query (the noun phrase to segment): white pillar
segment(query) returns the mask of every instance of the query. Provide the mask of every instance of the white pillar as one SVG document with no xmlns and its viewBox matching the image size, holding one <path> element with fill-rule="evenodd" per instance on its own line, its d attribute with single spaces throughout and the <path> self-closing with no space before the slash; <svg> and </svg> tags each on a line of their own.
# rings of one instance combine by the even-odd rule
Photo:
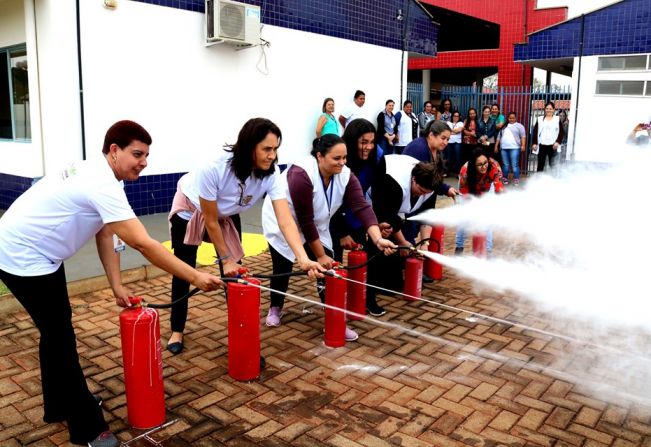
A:
<svg viewBox="0 0 651 447">
<path fill-rule="evenodd" d="M 36 33 L 35 0 L 24 0 L 24 6 L 25 28 L 26 47 L 28 66 L 28 79 L 30 114 L 30 125 L 33 154 L 40 154 L 40 165 L 35 173 L 35 177 L 42 176 L 45 174 L 44 161 L 44 148 L 42 136 L 42 127 L 40 93 L 40 82 Z"/>
<path fill-rule="evenodd" d="M 431 80 L 431 70 L 422 70 L 422 74 L 423 94 L 423 103 L 430 100 Z"/>
</svg>

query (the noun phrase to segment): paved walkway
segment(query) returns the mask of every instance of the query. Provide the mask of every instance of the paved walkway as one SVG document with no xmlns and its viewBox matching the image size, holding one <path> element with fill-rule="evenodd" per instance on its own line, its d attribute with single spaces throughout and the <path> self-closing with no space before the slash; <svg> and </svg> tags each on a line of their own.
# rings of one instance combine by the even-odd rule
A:
<svg viewBox="0 0 651 447">
<path fill-rule="evenodd" d="M 651 408 L 613 396 L 608 398 L 585 385 L 568 360 L 571 343 L 516 326 L 478 317 L 457 309 L 464 309 L 549 330 L 559 330 L 555 316 L 536 313 L 524 300 L 491 292 L 474 293 L 471 283 L 446 270 L 444 280 L 424 288 L 426 299 L 453 307 L 445 308 L 426 302 L 412 302 L 380 296 L 380 301 L 390 312 L 379 319 L 416 331 L 411 334 L 365 321 L 352 323 L 361 334 L 360 339 L 336 350 L 322 345 L 322 310 L 288 299 L 281 328 L 262 327 L 261 350 L 268 364 L 259 379 L 248 383 L 234 381 L 227 375 L 227 316 L 223 295 L 213 293 L 192 297 L 184 352 L 175 358 L 165 351 L 163 357 L 168 421 L 179 420 L 152 437 L 166 446 L 472 446 L 476 447 L 573 446 L 651 446 Z M 38 363 L 37 334 L 26 313 L 20 311 L 0 315 L 0 446 L 42 446 L 67 445 L 67 432 L 61 424 L 43 424 Z M 92 391 L 101 394 L 110 428 L 125 442 L 142 432 L 128 428 L 122 371 L 117 309 L 108 289 L 72 297 L 81 360 Z M 151 301 L 168 301 L 170 278 L 166 275 L 129 285 L 133 290 Z M 292 278 L 290 292 L 317 300 L 313 285 L 305 278 Z M 245 259 L 254 272 L 271 272 L 267 253 Z M 168 312 L 162 310 L 162 340 L 169 334 Z M 261 318 L 266 314 L 269 295 L 263 292 Z M 453 250 L 452 234 L 446 234 L 446 254 Z M 152 444 L 140 439 L 131 445 L 144 446 Z M 591 371 L 591 379 L 599 381 L 598 371 Z"/>
</svg>

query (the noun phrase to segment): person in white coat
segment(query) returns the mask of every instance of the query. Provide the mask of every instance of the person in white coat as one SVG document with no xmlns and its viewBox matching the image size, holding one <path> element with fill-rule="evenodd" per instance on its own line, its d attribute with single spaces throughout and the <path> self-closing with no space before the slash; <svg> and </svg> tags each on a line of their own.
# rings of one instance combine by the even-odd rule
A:
<svg viewBox="0 0 651 447">
<path fill-rule="evenodd" d="M 376 218 L 369 203 L 364 199 L 359 181 L 345 164 L 347 151 L 344 140 L 338 136 L 329 134 L 314 140 L 311 155 L 295 163 L 283 173 L 287 180 L 287 196 L 292 214 L 298 224 L 305 249 L 311 259 L 316 259 L 324 268 L 332 269 L 333 261 L 332 241 L 329 228 L 331 219 L 342 205 L 346 205 L 362 223 L 373 245 L 386 254 L 391 254 L 397 246 L 383 237 Z M 270 198 L 266 198 L 263 207 L 263 231 L 270 247 L 274 275 L 280 275 L 291 272 L 295 257 L 278 228 L 278 222 L 272 211 Z M 266 320 L 267 326 L 279 326 L 284 302 L 284 293 L 272 292 L 269 313 Z M 288 276 L 276 276 L 271 278 L 271 289 L 281 292 L 288 290 Z M 346 327 L 346 341 L 356 340 L 359 336 L 351 329 Z M 319 297 L 324 298 L 322 292 Z"/>
</svg>

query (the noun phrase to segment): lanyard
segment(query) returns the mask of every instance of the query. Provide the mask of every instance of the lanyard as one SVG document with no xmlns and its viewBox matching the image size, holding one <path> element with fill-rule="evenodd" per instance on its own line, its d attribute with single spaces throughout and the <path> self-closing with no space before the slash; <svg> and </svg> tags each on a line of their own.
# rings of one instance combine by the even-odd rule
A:
<svg viewBox="0 0 651 447">
<path fill-rule="evenodd" d="M 328 187 L 326 187 L 324 177 L 319 173 L 322 183 L 325 196 L 328 207 L 329 212 L 330 212 L 333 192 L 333 178 L 330 179 L 330 183 Z M 330 194 L 328 197 L 328 189 Z"/>
</svg>

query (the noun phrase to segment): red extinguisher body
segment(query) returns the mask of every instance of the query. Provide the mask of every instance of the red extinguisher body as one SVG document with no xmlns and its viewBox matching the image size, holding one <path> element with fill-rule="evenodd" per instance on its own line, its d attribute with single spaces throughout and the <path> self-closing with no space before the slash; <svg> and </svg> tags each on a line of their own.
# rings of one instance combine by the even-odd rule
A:
<svg viewBox="0 0 651 447">
<path fill-rule="evenodd" d="M 473 234 L 472 242 L 473 254 L 477 257 L 486 257 L 487 250 L 486 249 L 486 234 L 483 233 Z"/>
<path fill-rule="evenodd" d="M 405 262 L 404 284 L 403 293 L 407 296 L 403 297 L 407 300 L 415 300 L 421 297 L 423 265 L 423 261 L 415 257 L 408 257 Z"/>
<path fill-rule="evenodd" d="M 433 226 L 428 247 L 428 251 L 443 254 L 443 244 L 444 226 Z M 424 270 L 428 276 L 435 280 L 442 280 L 442 273 L 443 269 L 441 264 L 431 259 L 427 258 L 425 261 Z"/>
<path fill-rule="evenodd" d="M 353 250 L 348 253 L 348 278 L 360 283 L 356 283 L 351 281 L 347 282 L 347 288 L 346 309 L 352 313 L 347 314 L 348 320 L 363 320 L 366 312 L 366 294 L 367 268 L 365 264 L 367 261 L 367 253 L 362 250 Z M 362 267 L 354 268 L 361 265 Z"/>
<path fill-rule="evenodd" d="M 165 421 L 165 410 L 162 359 L 160 338 L 159 315 L 155 309 L 139 307 L 131 307 L 123 310 L 120 314 L 120 330 L 124 370 L 124 377 L 127 406 L 128 422 L 133 428 L 146 429 L 162 425 Z"/>
<path fill-rule="evenodd" d="M 341 277 L 326 276 L 325 281 L 325 303 L 329 306 L 335 307 L 337 309 L 325 308 L 325 315 L 324 344 L 329 347 L 340 347 L 345 345 L 345 338 L 346 320 L 345 316 L 347 292 L 347 282 L 344 278 L 348 277 L 346 271 L 342 270 L 335 270 L 335 273 Z"/>
<path fill-rule="evenodd" d="M 260 289 L 253 285 L 229 282 L 228 286 L 228 373 L 233 379 L 243 381 L 256 379 L 260 374 Z M 260 284 L 259 280 L 247 277 L 246 281 L 252 284 Z"/>
</svg>

